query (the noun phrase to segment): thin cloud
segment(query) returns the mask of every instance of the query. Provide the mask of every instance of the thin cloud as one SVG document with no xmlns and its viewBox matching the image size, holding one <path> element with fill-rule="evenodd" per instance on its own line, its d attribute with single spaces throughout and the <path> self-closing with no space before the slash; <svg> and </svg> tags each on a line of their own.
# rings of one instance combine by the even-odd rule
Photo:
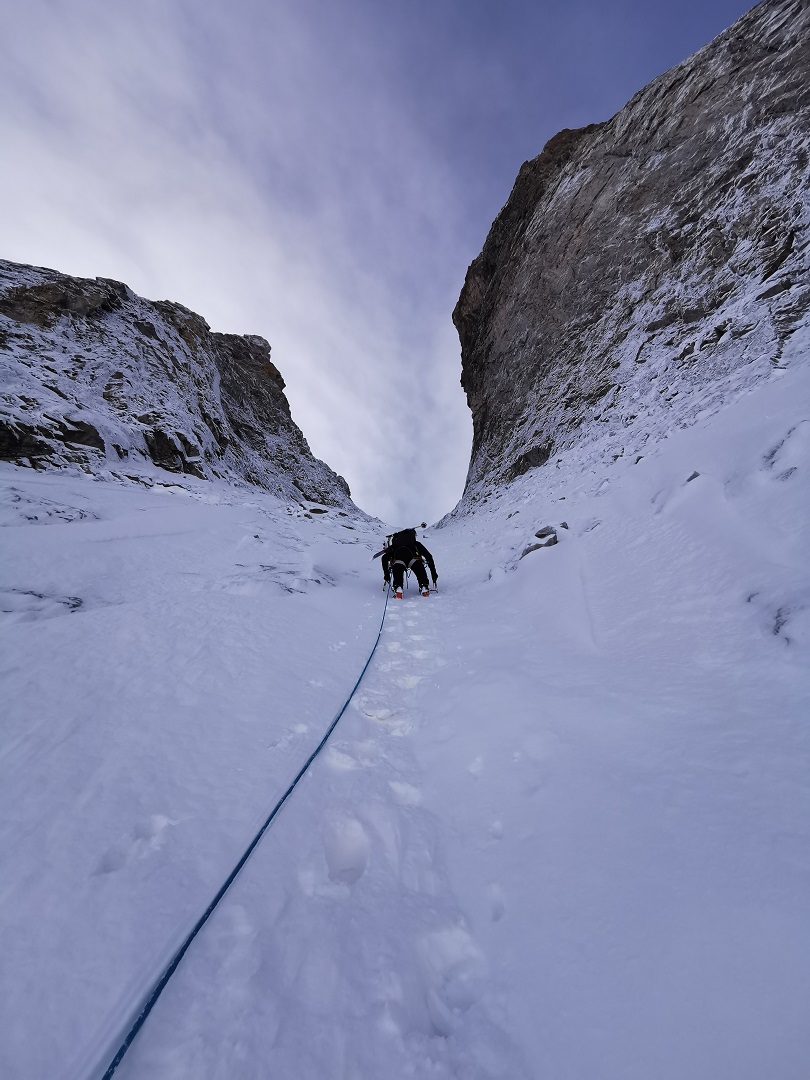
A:
<svg viewBox="0 0 810 1080">
<path fill-rule="evenodd" d="M 440 358 L 432 349 L 438 322 L 448 322 L 454 293 L 437 298 L 429 281 L 413 289 L 414 248 L 437 221 L 454 219 L 450 185 L 395 104 L 379 96 L 363 105 L 363 78 L 341 81 L 347 61 L 330 70 L 306 26 L 286 11 L 283 25 L 260 25 L 272 52 L 260 56 L 255 24 L 240 25 L 232 10 L 203 9 L 200 17 L 186 15 L 181 4 L 145 5 L 137 13 L 89 1 L 66 9 L 35 2 L 16 20 L 15 39 L 23 43 L 10 76 L 1 77 L 4 100 L 12 103 L 1 124 L 12 167 L 0 178 L 0 198 L 20 211 L 5 230 L 4 254 L 80 274 L 119 277 L 147 296 L 176 299 L 200 312 L 218 330 L 261 333 L 271 341 L 296 417 L 315 453 L 346 476 L 363 508 L 394 521 L 441 515 L 460 494 L 463 468 L 452 478 L 431 465 L 441 452 L 428 421 L 436 409 L 436 368 L 446 364 L 457 381 L 457 349 Z M 457 389 L 455 409 L 443 402 L 463 446 L 470 439 L 463 397 Z"/>
</svg>

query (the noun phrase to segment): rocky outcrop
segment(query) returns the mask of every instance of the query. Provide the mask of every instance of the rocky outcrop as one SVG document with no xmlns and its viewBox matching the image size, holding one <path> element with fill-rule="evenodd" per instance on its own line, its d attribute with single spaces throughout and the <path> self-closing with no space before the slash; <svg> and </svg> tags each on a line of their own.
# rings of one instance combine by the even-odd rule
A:
<svg viewBox="0 0 810 1080">
<path fill-rule="evenodd" d="M 810 205 L 810 6 L 802 0 L 766 0 L 690 59 L 652 82 L 608 122 L 556 135 L 537 158 L 525 164 L 477 259 L 471 264 L 453 317 L 462 345 L 462 381 L 473 416 L 474 436 L 465 500 L 473 501 L 584 439 L 612 435 L 615 454 L 631 449 L 651 411 L 668 410 L 672 425 L 686 423 L 721 399 L 731 383 L 767 377 L 810 310 L 808 236 Z"/>
<path fill-rule="evenodd" d="M 527 545 L 522 551 L 518 561 L 528 555 L 539 550 L 557 545 L 559 541 L 558 529 L 553 526 L 547 525 L 536 531 L 535 534 L 536 540 Z M 568 523 L 564 521 L 559 523 L 559 528 L 567 530 L 569 529 Z"/>
<path fill-rule="evenodd" d="M 90 472 L 135 476 L 143 464 L 207 479 L 219 477 L 258 485 L 286 498 L 312 500 L 328 505 L 348 504 L 350 495 L 346 482 L 313 456 L 300 430 L 292 420 L 280 373 L 272 362 L 270 347 L 262 337 L 213 334 L 204 319 L 176 303 L 146 301 L 117 281 L 77 279 L 53 271 L 0 261 L 0 458 L 36 468 L 76 465 Z"/>
</svg>

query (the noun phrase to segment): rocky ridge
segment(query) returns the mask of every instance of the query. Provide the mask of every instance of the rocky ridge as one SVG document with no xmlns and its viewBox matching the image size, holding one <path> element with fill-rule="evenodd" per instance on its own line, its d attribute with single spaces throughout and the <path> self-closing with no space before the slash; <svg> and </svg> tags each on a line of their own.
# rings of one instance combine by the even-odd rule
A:
<svg viewBox="0 0 810 1080">
<path fill-rule="evenodd" d="M 82 279 L 0 260 L 0 459 L 38 468 L 77 467 L 93 474 L 148 481 L 153 466 L 176 473 L 257 485 L 291 501 L 303 499 L 336 506 L 351 505 L 347 482 L 312 455 L 305 438 L 292 419 L 282 377 L 271 360 L 270 346 L 262 337 L 213 333 L 203 318 L 176 303 L 148 301 L 134 294 L 125 284 L 106 279 Z"/>
<path fill-rule="evenodd" d="M 473 416 L 473 449 L 462 506 L 487 498 L 499 486 L 585 441 L 596 440 L 613 457 L 637 452 L 649 436 L 649 414 L 668 414 L 664 427 L 683 426 L 785 363 L 785 347 L 799 328 L 807 326 L 810 307 L 810 6 L 803 0 L 766 0 L 691 58 L 650 83 L 609 121 L 554 136 L 538 157 L 522 166 L 510 197 L 492 227 L 482 251 L 470 267 L 453 317 L 462 345 L 462 381 Z"/>
</svg>

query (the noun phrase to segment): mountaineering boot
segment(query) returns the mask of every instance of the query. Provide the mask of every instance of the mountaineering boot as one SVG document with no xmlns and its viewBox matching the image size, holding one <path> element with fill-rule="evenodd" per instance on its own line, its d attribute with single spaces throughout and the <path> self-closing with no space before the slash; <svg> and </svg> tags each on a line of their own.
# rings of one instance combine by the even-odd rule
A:
<svg viewBox="0 0 810 1080">
<path fill-rule="evenodd" d="M 403 599 L 403 591 L 401 586 L 395 589 L 394 596 L 397 599 Z"/>
<path fill-rule="evenodd" d="M 424 597 L 429 597 L 429 589 L 430 588 L 426 587 L 422 589 L 421 595 Z"/>
</svg>

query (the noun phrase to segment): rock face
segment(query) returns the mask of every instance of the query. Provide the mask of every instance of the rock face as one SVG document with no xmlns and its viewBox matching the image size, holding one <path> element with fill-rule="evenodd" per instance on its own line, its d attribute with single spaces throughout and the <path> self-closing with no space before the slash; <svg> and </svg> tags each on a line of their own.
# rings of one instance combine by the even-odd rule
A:
<svg viewBox="0 0 810 1080">
<path fill-rule="evenodd" d="M 138 475 L 140 463 L 208 479 L 219 477 L 256 484 L 283 497 L 344 506 L 350 499 L 348 484 L 314 456 L 291 416 L 282 378 L 270 358 L 270 346 L 262 337 L 213 334 L 204 319 L 178 304 L 143 300 L 118 281 L 76 279 L 49 270 L 0 261 L 0 370 L 3 376 L 0 403 L 0 459 L 40 468 L 74 465 L 98 474 Z"/>
<path fill-rule="evenodd" d="M 469 271 L 453 316 L 462 344 L 462 381 L 473 416 L 474 437 L 464 500 L 473 501 L 584 439 L 609 436 L 616 454 L 640 445 L 643 420 L 652 411 L 670 410 L 672 426 L 685 423 L 729 393 L 731 384 L 767 378 L 810 309 L 808 238 L 810 209 L 810 7 L 805 0 L 766 0 L 689 60 L 650 83 L 608 122 L 557 134 L 538 157 L 522 166 L 511 194 Z"/>
</svg>

